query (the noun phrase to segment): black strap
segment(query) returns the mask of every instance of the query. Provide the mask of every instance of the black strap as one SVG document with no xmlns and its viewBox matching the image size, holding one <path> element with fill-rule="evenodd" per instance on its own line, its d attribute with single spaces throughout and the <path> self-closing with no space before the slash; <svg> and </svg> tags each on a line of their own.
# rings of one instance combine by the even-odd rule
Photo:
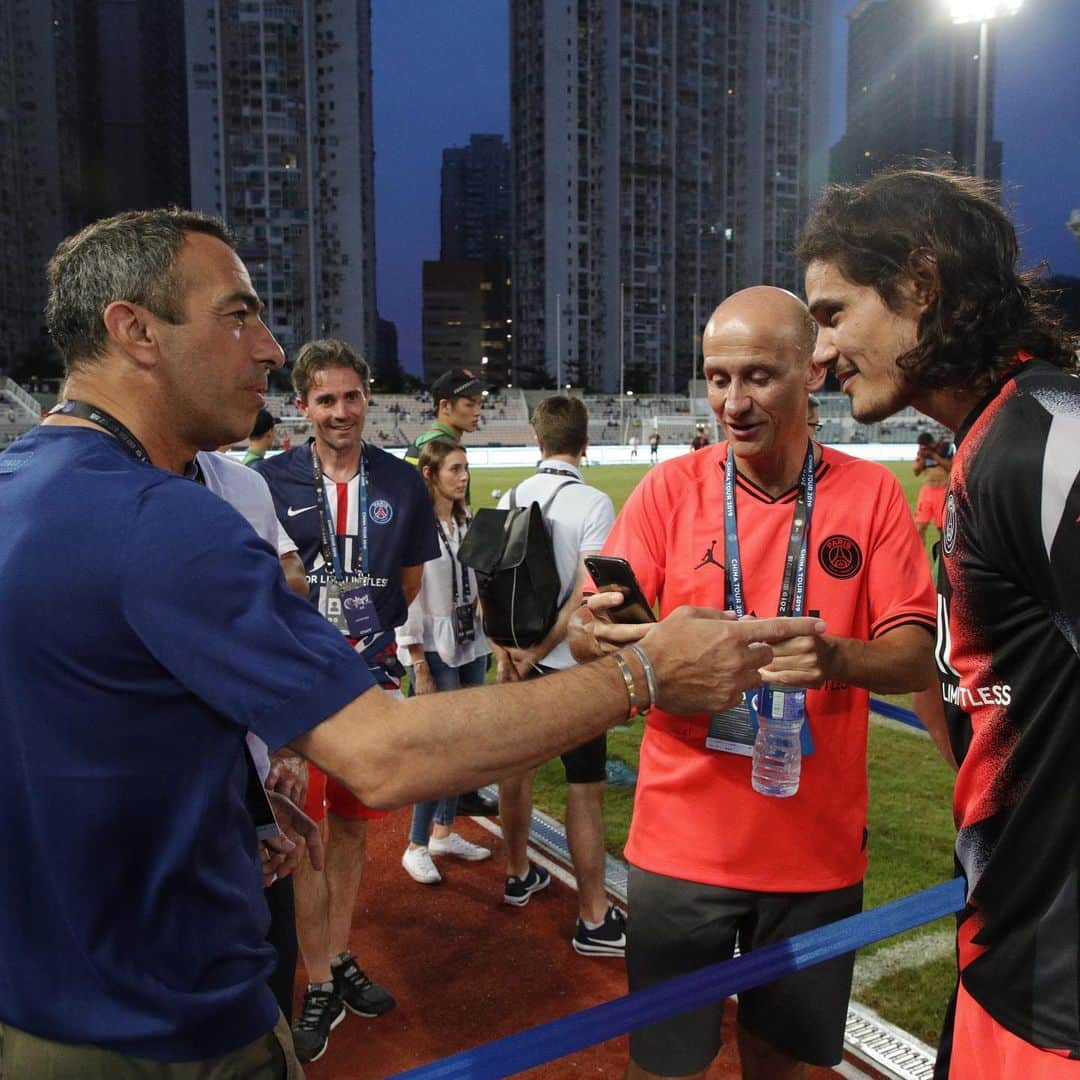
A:
<svg viewBox="0 0 1080 1080">
<path fill-rule="evenodd" d="M 561 475 L 567 477 L 565 481 L 555 487 L 549 495 L 545 503 L 540 505 L 541 516 L 543 517 L 547 514 L 557 495 L 563 488 L 575 484 L 583 484 L 582 480 L 573 477 L 560 470 L 552 469 L 541 469 L 537 472 L 553 475 Z M 574 589 L 574 580 L 572 580 L 569 587 L 559 600 L 560 609 Z M 509 492 L 510 510 L 517 509 L 516 496 L 517 486 Z"/>
<path fill-rule="evenodd" d="M 102 428 L 117 439 L 123 448 L 133 457 L 140 462 L 151 463 L 150 457 L 142 444 L 125 425 L 101 408 L 80 400 L 71 399 L 59 404 L 50 409 L 50 414 L 65 415 L 87 420 Z"/>
<path fill-rule="evenodd" d="M 459 593 L 457 571 L 457 561 L 451 548 L 449 537 L 444 530 L 440 521 L 436 515 L 436 525 L 438 534 L 444 545 L 451 564 L 452 582 L 452 605 L 457 608 L 459 601 Z M 462 603 L 467 604 L 471 603 L 471 588 L 467 568 L 463 568 L 461 597 Z M 462 538 L 468 526 L 468 521 L 466 521 L 464 530 L 455 518 L 455 524 Z"/>
</svg>

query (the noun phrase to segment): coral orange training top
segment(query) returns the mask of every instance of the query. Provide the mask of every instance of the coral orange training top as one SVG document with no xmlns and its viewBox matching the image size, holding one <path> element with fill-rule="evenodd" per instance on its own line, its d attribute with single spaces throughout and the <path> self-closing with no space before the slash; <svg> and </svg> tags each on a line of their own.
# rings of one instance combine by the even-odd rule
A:
<svg viewBox="0 0 1080 1080">
<path fill-rule="evenodd" d="M 866 756 L 868 691 L 840 683 L 807 692 L 808 722 L 816 750 L 803 760 L 800 789 L 793 798 L 770 798 L 751 790 L 751 758 L 705 748 L 709 716 L 676 717 L 654 708 L 649 715 L 641 752 L 634 813 L 626 855 L 633 864 L 657 874 L 744 890 L 805 892 L 842 888 L 862 880 L 866 864 Z M 898 481 L 886 468 L 824 448 L 816 470 L 816 494 L 809 534 L 806 612 L 824 617 L 830 634 L 869 640 L 908 623 L 934 630 L 935 602 L 928 563 Z M 728 444 L 723 443 L 655 467 L 636 488 L 619 516 L 603 552 L 629 559 L 649 600 L 659 599 L 661 617 L 683 604 L 724 609 L 725 600 L 723 484 Z M 747 612 L 764 618 L 776 615 L 797 487 L 775 499 L 739 475 L 736 484 L 736 506 Z"/>
</svg>

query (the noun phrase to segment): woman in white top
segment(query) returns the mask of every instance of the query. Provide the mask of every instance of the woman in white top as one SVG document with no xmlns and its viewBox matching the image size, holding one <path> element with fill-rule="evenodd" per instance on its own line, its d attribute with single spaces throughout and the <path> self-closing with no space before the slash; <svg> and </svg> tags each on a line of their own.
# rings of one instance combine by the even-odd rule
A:
<svg viewBox="0 0 1080 1080">
<path fill-rule="evenodd" d="M 410 606 L 406 622 L 397 631 L 399 654 L 412 671 L 410 695 L 484 684 L 490 651 L 477 614 L 477 587 L 474 572 L 458 562 L 457 553 L 469 523 L 465 503 L 469 475 L 465 451 L 449 439 L 433 439 L 422 448 L 418 464 L 433 502 L 440 545 L 440 557 L 425 564 L 421 590 Z M 401 859 L 405 870 L 419 883 L 434 884 L 442 880 L 431 855 L 452 855 L 472 862 L 490 857 L 490 850 L 470 843 L 453 831 L 457 802 L 457 795 L 414 805 L 409 844 Z"/>
</svg>

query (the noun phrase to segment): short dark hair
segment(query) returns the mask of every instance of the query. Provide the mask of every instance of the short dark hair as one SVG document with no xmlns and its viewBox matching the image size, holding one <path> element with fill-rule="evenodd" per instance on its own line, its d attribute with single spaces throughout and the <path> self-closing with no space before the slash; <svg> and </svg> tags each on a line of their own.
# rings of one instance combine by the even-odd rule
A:
<svg viewBox="0 0 1080 1080">
<path fill-rule="evenodd" d="M 80 363 L 100 359 L 106 352 L 107 332 L 103 318 L 104 310 L 117 300 L 140 304 L 161 319 L 173 324 L 183 323 L 185 289 L 175 265 L 187 233 L 205 233 L 235 249 L 236 242 L 222 219 L 174 207 L 142 211 L 128 211 L 93 223 L 61 242 L 48 265 L 49 294 L 45 310 L 47 330 L 63 356 L 67 372 Z"/>
<path fill-rule="evenodd" d="M 963 174 L 941 171 L 905 169 L 881 172 L 860 186 L 831 185 L 825 189 L 805 228 L 796 252 L 805 265 L 817 259 L 834 263 L 843 275 L 856 284 L 873 287 L 892 311 L 900 309 L 901 287 L 906 281 L 921 282 L 929 266 L 936 269 L 935 292 L 919 323 L 917 345 L 897 361 L 910 380 L 926 388 L 988 391 L 1021 348 L 1065 369 L 1076 367 L 1074 354 L 1056 316 L 1044 301 L 1036 273 L 1017 271 L 1018 245 L 1015 229 L 986 183 Z"/>
<path fill-rule="evenodd" d="M 581 453 L 588 443 L 588 409 L 580 399 L 563 395 L 556 395 L 543 399 L 536 407 L 532 416 L 531 423 L 546 455 L 565 454 L 572 455 Z"/>
<path fill-rule="evenodd" d="M 292 383 L 297 399 L 306 402 L 313 375 L 328 368 L 339 367 L 357 371 L 366 392 L 369 386 L 370 371 L 366 362 L 352 346 L 338 339 L 320 339 L 307 342 L 299 349 L 292 370 Z"/>
</svg>

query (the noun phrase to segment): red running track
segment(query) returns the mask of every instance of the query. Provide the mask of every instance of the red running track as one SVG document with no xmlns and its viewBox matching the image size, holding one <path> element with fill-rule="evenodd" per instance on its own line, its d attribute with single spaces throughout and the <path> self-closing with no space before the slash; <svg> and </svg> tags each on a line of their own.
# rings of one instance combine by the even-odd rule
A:
<svg viewBox="0 0 1080 1080">
<path fill-rule="evenodd" d="M 369 1020 L 350 1014 L 331 1034 L 325 1056 L 304 1068 L 309 1080 L 378 1080 L 625 994 L 627 989 L 622 959 L 580 957 L 569 945 L 577 914 L 576 893 L 553 877 L 551 885 L 519 910 L 501 902 L 505 870 L 502 841 L 471 819 L 459 818 L 456 828 L 466 839 L 493 848 L 494 858 L 475 864 L 441 856 L 437 861 L 444 880 L 434 887 L 414 883 L 401 866 L 411 811 L 400 810 L 369 826 L 367 867 L 358 898 L 350 944 L 363 969 L 395 995 L 398 1007 L 384 1017 Z M 627 1058 L 627 1038 L 622 1037 L 519 1075 L 535 1080 L 621 1077 Z M 709 1071 L 709 1080 L 739 1076 L 730 1004 L 725 1019 L 725 1046 Z M 829 1069 L 810 1069 L 811 1080 L 839 1075 Z M 298 1011 L 305 979 L 301 963 L 295 998 Z"/>
</svg>

